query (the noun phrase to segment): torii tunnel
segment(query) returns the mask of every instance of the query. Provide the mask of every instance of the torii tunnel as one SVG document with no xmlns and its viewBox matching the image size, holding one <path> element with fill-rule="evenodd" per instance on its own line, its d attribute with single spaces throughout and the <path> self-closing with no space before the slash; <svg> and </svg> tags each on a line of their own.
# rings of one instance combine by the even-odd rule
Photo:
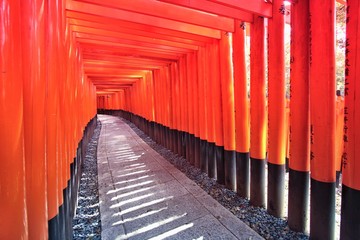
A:
<svg viewBox="0 0 360 240">
<path fill-rule="evenodd" d="M 360 239 L 360 94 L 360 20 L 360 4 L 358 0 L 336 1 L 346 7 L 346 22 L 345 81 L 343 97 L 336 94 L 335 61 L 335 0 L 103 0 L 0 0 L 0 7 L 0 165 L 0 239 L 68 239 L 76 201 L 80 168 L 84 153 L 95 126 L 97 112 L 121 116 L 133 122 L 153 139 L 176 153 L 185 157 L 188 161 L 256 206 L 265 207 L 271 215 L 287 218 L 290 229 L 305 232 L 310 220 L 310 239 Z M 340 236 L 334 235 L 336 174 L 342 171 L 342 202 Z M 286 96 L 285 59 L 285 27 L 291 27 L 290 62 L 290 96 Z M 289 168 L 289 201 L 284 200 L 284 187 L 287 161 Z M 283 211 L 288 204 L 288 212 Z"/>
</svg>

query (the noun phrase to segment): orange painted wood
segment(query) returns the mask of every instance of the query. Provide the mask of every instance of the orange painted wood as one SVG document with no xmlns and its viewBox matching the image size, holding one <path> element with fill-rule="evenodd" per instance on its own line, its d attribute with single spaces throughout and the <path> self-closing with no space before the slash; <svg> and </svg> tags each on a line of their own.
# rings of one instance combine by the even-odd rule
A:
<svg viewBox="0 0 360 240">
<path fill-rule="evenodd" d="M 194 133 L 195 137 L 200 137 L 200 133 L 199 108 L 199 93 L 198 95 L 199 87 L 199 81 L 198 70 L 199 72 L 198 65 L 198 52 L 194 52 L 191 59 L 191 63 L 193 67 L 192 70 L 192 79 L 193 101 L 193 105 L 194 111 L 193 109 L 194 117 Z"/>
<path fill-rule="evenodd" d="M 292 17 L 291 24 L 293 30 L 291 33 L 292 42 L 291 53 L 291 70 L 290 74 L 291 88 L 290 117 L 291 134 L 290 137 L 290 155 L 289 168 L 299 171 L 310 171 L 310 123 L 309 88 L 309 43 L 310 39 L 309 32 L 309 21 L 305 20 L 309 18 L 309 4 L 307 0 L 296 4 L 292 10 L 291 17 Z"/>
<path fill-rule="evenodd" d="M 267 126 L 266 128 L 267 119 L 266 111 L 265 80 L 265 65 L 264 32 L 265 28 L 264 23 L 264 18 L 255 15 L 253 24 L 251 24 L 250 37 L 251 44 L 250 47 L 250 60 L 251 64 L 250 68 L 251 72 L 250 79 L 250 110 L 251 108 L 250 122 L 251 126 L 250 135 L 251 140 L 250 145 L 250 157 L 258 159 L 266 159 Z"/>
<path fill-rule="evenodd" d="M 341 96 L 337 96 L 336 99 L 336 135 L 335 139 L 336 143 L 335 154 L 335 163 L 336 171 L 339 172 L 341 171 L 342 159 L 344 151 L 344 142 L 343 138 L 344 134 L 344 103 L 345 105 L 344 98 Z"/>
<path fill-rule="evenodd" d="M 215 83 L 216 79 L 217 81 L 215 74 L 213 74 L 213 69 L 212 62 L 214 57 L 215 57 L 211 49 L 211 45 L 207 45 L 205 50 L 206 52 L 207 59 L 206 63 L 207 73 L 207 80 L 206 96 L 207 120 L 207 138 L 208 142 L 213 143 L 215 143 L 215 125 L 214 99 Z"/>
<path fill-rule="evenodd" d="M 263 0 L 254 0 L 250 1 L 244 0 L 210 0 L 210 1 L 225 5 L 231 7 L 237 8 L 246 11 L 251 12 L 259 16 L 268 17 L 268 18 L 272 17 L 272 4 L 268 3 L 267 3 Z"/>
<path fill-rule="evenodd" d="M 163 110 L 165 115 L 164 116 L 165 121 L 164 125 L 168 127 L 170 126 L 173 116 L 171 116 L 171 108 L 170 99 L 171 95 L 170 94 L 171 88 L 170 75 L 170 71 L 169 67 L 165 67 L 164 70 L 163 74 L 163 78 L 165 83 L 164 94 L 164 106 Z M 176 111 L 177 111 L 178 114 L 180 112 L 179 105 Z M 178 122 L 178 127 L 180 123 L 181 122 Z"/>
<path fill-rule="evenodd" d="M 249 152 L 250 148 L 250 123 L 249 100 L 248 85 L 247 80 L 245 51 L 246 43 L 245 39 L 246 37 L 245 23 L 238 21 L 235 22 L 236 26 L 235 31 L 233 35 L 233 56 L 234 78 L 234 93 L 235 115 L 236 144 L 236 151 L 240 152 L 245 153 Z"/>
<path fill-rule="evenodd" d="M 335 182 L 335 93 L 335 40 L 334 38 L 335 34 L 334 29 L 335 5 L 330 1 L 322 1 L 322 4 L 310 2 L 311 37 L 310 48 L 310 79 L 316 79 L 316 81 L 310 81 L 310 118 L 311 124 L 310 135 L 311 151 L 310 156 L 311 174 L 311 178 L 323 182 Z M 314 31 L 320 27 L 322 28 L 322 32 Z M 325 14 L 315 14 L 320 11 Z"/>
<path fill-rule="evenodd" d="M 143 58 L 151 58 L 163 60 L 173 61 L 178 59 L 182 55 L 179 53 L 157 52 L 152 49 L 138 49 L 130 46 L 126 47 L 120 47 L 108 45 L 105 45 L 98 41 L 99 42 L 85 43 L 82 48 L 84 54 L 91 54 L 93 59 L 105 60 L 117 58 L 115 57 L 120 56 L 131 56 Z M 96 49 L 96 51 L 93 50 Z"/>
<path fill-rule="evenodd" d="M 71 28 L 74 32 L 79 33 L 83 33 L 85 35 L 84 39 L 87 36 L 96 35 L 100 36 L 104 36 L 116 38 L 118 39 L 118 42 L 122 42 L 124 40 L 129 40 L 124 42 L 132 41 L 148 43 L 157 45 L 160 49 L 162 45 L 166 46 L 170 46 L 180 48 L 195 50 L 197 49 L 197 46 L 195 45 L 185 43 L 175 42 L 167 40 L 160 39 L 152 37 L 142 36 L 125 33 L 120 32 L 113 30 L 115 29 L 110 30 L 98 29 L 92 27 L 76 26 L 72 26 Z"/>
<path fill-rule="evenodd" d="M 347 16 L 349 21 L 346 29 L 347 35 L 347 52 L 345 66 L 347 73 L 345 81 L 345 87 L 344 130 L 344 134 L 343 138 L 345 146 L 345 151 L 343 161 L 343 184 L 353 189 L 360 190 L 360 178 L 359 173 L 360 169 L 360 165 L 358 161 L 360 154 L 360 131 L 359 108 L 360 104 L 358 95 L 360 91 L 360 86 L 358 82 L 358 77 L 360 73 L 359 65 L 360 53 L 359 45 L 360 47 L 360 29 L 359 21 L 360 5 L 358 1 L 348 0 L 347 2 L 349 6 Z"/>
<path fill-rule="evenodd" d="M 45 53 L 45 23 L 44 0 L 33 0 L 22 3 L 22 45 L 22 65 L 24 76 L 23 76 L 24 126 L 25 167 L 26 179 L 26 198 L 29 235 L 29 239 L 42 239 L 46 238 L 48 234 L 47 227 L 48 216 L 47 207 L 47 189 L 46 184 L 47 182 L 45 154 L 46 148 L 46 141 L 45 128 L 46 124 L 45 105 L 46 90 Z"/>
<path fill-rule="evenodd" d="M 232 55 L 230 54 L 231 42 L 231 34 L 229 33 L 222 32 L 222 36 L 219 42 L 220 64 L 221 87 L 222 93 L 222 101 L 223 123 L 224 145 L 224 149 L 232 151 L 236 149 L 235 142 L 235 118 L 234 95 L 234 80 L 231 67 Z"/>
<path fill-rule="evenodd" d="M 167 53 L 175 53 L 173 54 L 182 53 L 186 53 L 191 51 L 193 49 L 187 49 L 170 46 L 160 45 L 158 44 L 142 42 L 134 40 L 120 39 L 115 37 L 111 37 L 91 34 L 81 33 L 75 33 L 76 37 L 77 37 L 79 42 L 84 43 L 96 43 L 107 46 L 115 46 L 122 47 L 137 48 L 145 50 L 156 50 L 160 52 Z"/>
<path fill-rule="evenodd" d="M 172 123 L 171 125 L 172 129 L 177 129 L 178 127 L 178 120 L 179 122 L 178 114 L 176 106 L 177 106 L 177 94 L 176 89 L 178 85 L 176 74 L 176 69 L 175 63 L 172 63 L 170 66 L 170 71 L 171 81 L 170 85 L 171 91 L 170 97 L 171 95 L 171 109 Z"/>
<path fill-rule="evenodd" d="M 188 71 L 186 67 L 187 66 L 187 62 L 186 55 L 180 59 L 180 65 L 182 74 L 181 85 L 181 95 L 182 115 L 182 131 L 187 132 L 189 132 L 189 128 L 188 119 L 189 118 L 188 113 L 189 108 L 188 107 L 188 86 L 187 81 L 188 83 L 187 75 L 187 71 Z"/>
<path fill-rule="evenodd" d="M 212 55 L 211 62 L 212 75 L 213 75 L 215 80 L 214 83 L 213 99 L 214 101 L 214 115 L 215 141 L 216 145 L 221 147 L 224 146 L 223 120 L 222 97 L 221 87 L 220 68 L 219 45 L 218 41 L 212 45 L 211 48 Z"/>
<path fill-rule="evenodd" d="M 136 30 L 138 33 L 141 32 L 141 36 L 145 36 L 156 34 L 157 38 L 175 37 L 182 39 L 183 42 L 187 40 L 208 43 L 212 42 L 213 40 L 212 38 L 193 34 L 182 31 L 175 29 L 170 29 L 153 26 L 149 25 L 117 19 L 112 18 L 108 18 L 108 16 L 99 16 L 91 14 L 84 12 L 78 12 L 67 10 L 65 15 L 70 18 L 69 22 L 71 25 L 73 19 L 76 23 L 76 25 L 81 25 L 83 24 L 78 24 L 77 20 L 82 20 L 90 22 L 94 27 L 99 26 L 96 24 L 106 25 L 111 26 L 110 30 L 127 29 L 124 31 L 132 31 Z"/>
<path fill-rule="evenodd" d="M 286 114 L 285 119 L 286 125 L 285 123 L 286 129 L 286 158 L 289 159 L 290 157 L 290 99 L 287 98 L 286 101 Z"/>
<path fill-rule="evenodd" d="M 21 5 L 21 1 L 6 0 L 1 2 L 0 15 L 0 22 L 1 26 L 0 36 L 1 40 L 0 49 L 0 68 L 2 73 L 0 77 L 1 92 L 0 97 L 0 132 L 1 136 L 0 141 L 2 148 L 0 152 L 1 165 L 0 172 L 0 186 L 1 205 L 0 224 L 1 228 L 0 235 L 0 239 L 28 239 L 28 226 L 26 202 L 25 177 L 24 144 L 23 111 L 23 72 L 18 58 L 13 56 L 22 56 L 21 46 Z"/>
<path fill-rule="evenodd" d="M 46 153 L 47 175 L 47 198 L 48 218 L 49 220 L 55 217 L 58 213 L 59 206 L 58 197 L 58 184 L 60 172 L 59 169 L 59 111 L 59 84 L 61 81 L 60 67 L 59 66 L 63 64 L 60 57 L 61 51 L 61 40 L 56 31 L 52 31 L 50 30 L 58 28 L 61 23 L 61 13 L 63 9 L 58 7 L 56 1 L 51 1 L 48 5 L 46 18 L 45 22 L 47 23 L 46 28 L 47 39 L 46 50 L 46 77 L 47 79 L 46 92 L 51 93 L 46 95 Z"/>
<path fill-rule="evenodd" d="M 195 34 L 207 37 L 216 38 L 220 38 L 220 32 L 221 31 L 209 28 L 186 23 L 179 22 L 172 20 L 164 19 L 156 17 L 126 11 L 114 8 L 106 7 L 98 5 L 75 1 L 67 1 L 66 8 L 73 11 L 91 14 L 104 17 L 109 17 L 113 18 L 152 26 L 181 31 L 183 32 Z"/>
<path fill-rule="evenodd" d="M 176 32 L 170 32 L 175 34 L 174 35 L 166 34 L 168 35 L 157 33 L 154 31 L 150 32 L 147 28 L 140 28 L 138 29 L 134 28 L 130 28 L 125 22 L 123 25 L 119 25 L 116 21 L 110 25 L 103 20 L 100 17 L 100 22 L 89 21 L 80 19 L 70 18 L 68 21 L 71 26 L 88 27 L 93 28 L 99 30 L 106 30 L 118 32 L 134 36 L 138 36 L 151 38 L 159 40 L 165 40 L 180 43 L 192 45 L 203 45 L 204 42 L 198 40 L 175 36 Z"/>
<path fill-rule="evenodd" d="M 206 74 L 205 69 L 205 47 L 200 47 L 198 53 L 197 63 L 198 71 L 198 91 L 199 111 L 199 127 L 200 139 L 202 140 L 206 140 L 207 138 L 207 124 L 206 111 L 207 111 L 205 103 L 206 103 L 205 86 L 205 78 Z"/>
<path fill-rule="evenodd" d="M 187 97 L 188 95 L 187 101 L 188 105 L 187 103 L 188 110 L 187 108 L 188 114 L 188 120 L 187 118 L 188 124 L 188 131 L 190 134 L 194 134 L 194 103 L 195 105 L 194 98 L 193 90 L 194 80 L 194 72 L 193 57 L 194 53 L 191 53 L 186 55 L 186 66 L 187 72 L 186 70 L 187 76 Z"/>
<path fill-rule="evenodd" d="M 174 4 L 185 7 L 215 14 L 236 19 L 240 19 L 240 20 L 248 22 L 252 22 L 253 18 L 252 14 L 248 12 L 243 10 L 237 9 L 227 6 L 205 0 L 160 0 L 160 1 L 169 3 Z"/>
<path fill-rule="evenodd" d="M 268 95 L 268 142 L 269 146 L 268 159 L 270 163 L 281 165 L 285 164 L 286 152 L 286 140 L 285 101 L 285 43 L 284 39 L 285 19 L 285 15 L 276 9 L 284 7 L 282 0 L 274 0 L 272 4 L 274 9 L 272 18 L 268 20 L 268 40 L 269 44 L 268 49 Z"/>
<path fill-rule="evenodd" d="M 126 0 L 109 0 L 105 1 L 95 0 L 87 0 L 87 2 L 99 5 L 141 14 L 172 20 L 183 23 L 187 23 L 205 27 L 228 31 L 232 32 L 234 28 L 234 23 L 233 19 L 221 16 L 210 14 L 205 13 L 192 9 L 181 7 L 175 5 L 169 4 L 164 3 L 160 1 L 150 0 L 134 0 L 130 1 Z"/>
</svg>

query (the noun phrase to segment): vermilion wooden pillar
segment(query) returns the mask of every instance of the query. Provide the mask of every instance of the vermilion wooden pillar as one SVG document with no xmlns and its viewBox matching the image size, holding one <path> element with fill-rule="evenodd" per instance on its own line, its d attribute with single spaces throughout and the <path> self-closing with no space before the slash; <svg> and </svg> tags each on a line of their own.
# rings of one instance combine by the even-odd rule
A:
<svg viewBox="0 0 360 240">
<path fill-rule="evenodd" d="M 180 80 L 181 82 L 180 73 L 180 68 L 179 63 L 178 61 L 175 65 L 175 100 L 176 98 L 175 105 L 172 107 L 176 110 L 174 111 L 175 115 L 173 117 L 173 121 L 176 122 L 176 142 L 177 142 L 176 153 L 179 155 L 181 155 L 182 142 L 181 135 L 182 120 L 181 117 L 181 89 Z"/>
<path fill-rule="evenodd" d="M 213 101 L 214 105 L 214 118 L 215 140 L 215 144 L 216 166 L 216 173 L 217 181 L 221 184 L 225 184 L 224 154 L 224 139 L 223 128 L 222 99 L 220 71 L 219 45 L 219 41 L 212 44 L 211 48 L 212 62 L 211 60 L 212 70 L 212 74 L 214 77 Z"/>
<path fill-rule="evenodd" d="M 359 80 L 360 68 L 359 64 L 360 58 L 360 23 L 360 5 L 359 1 L 351 0 L 347 0 L 347 25 L 346 32 L 347 36 L 346 49 L 345 74 L 345 97 L 344 120 L 344 134 L 343 138 L 345 146 L 345 152 L 343 156 L 343 173 L 341 223 L 340 239 L 360 239 L 360 210 L 359 206 L 360 198 L 360 166 L 359 162 L 360 152 L 360 119 L 359 115 L 360 111 L 360 98 L 359 100 L 360 88 Z"/>
<path fill-rule="evenodd" d="M 246 198 L 250 198 L 250 166 L 249 161 L 250 139 L 249 110 L 247 84 L 246 63 L 246 59 L 245 54 L 246 34 L 245 30 L 246 24 L 240 21 L 235 21 L 235 31 L 233 35 L 233 54 L 234 76 L 234 91 L 235 113 L 236 148 L 236 167 L 237 171 L 236 175 L 237 183 L 237 194 Z"/>
<path fill-rule="evenodd" d="M 0 80 L 1 89 L 0 100 L 0 135 L 1 133 L 0 144 L 2 149 L 0 152 L 1 165 L 0 172 L 0 186 L 1 205 L 0 224 L 1 228 L 0 235 L 0 239 L 28 239 L 28 226 L 26 202 L 25 179 L 24 145 L 23 118 L 23 81 L 21 41 L 21 7 L 22 1 L 6 0 L 1 2 L 0 15 L 0 23 L 1 27 L 0 36 L 1 40 L 0 49 L 0 67 L 1 71 Z"/>
<path fill-rule="evenodd" d="M 176 110 L 175 105 L 176 107 L 175 88 L 176 79 L 175 76 L 175 65 L 173 62 L 170 67 L 170 92 L 171 100 L 170 104 L 171 108 L 170 113 L 171 111 L 170 128 L 171 148 L 171 149 L 175 154 L 177 150 L 177 138 L 175 134 L 176 132 L 176 124 L 178 120 L 178 119 L 176 116 Z"/>
<path fill-rule="evenodd" d="M 215 96 L 219 90 L 216 87 L 216 81 L 218 81 L 218 65 L 216 65 L 217 60 L 213 48 L 213 44 L 208 44 L 206 48 L 208 57 L 208 75 L 209 73 L 208 82 L 208 86 L 207 90 L 208 90 L 207 106 L 208 112 L 207 110 L 208 122 L 208 174 L 210 178 L 217 178 L 217 170 L 215 148 L 216 148 L 215 141 L 216 143 L 215 114 L 216 114 L 214 105 L 216 100 Z"/>
<path fill-rule="evenodd" d="M 208 50 L 206 45 L 203 49 L 202 55 L 203 55 L 202 65 L 204 73 L 203 76 L 204 76 L 203 87 L 202 89 L 204 101 L 205 113 L 204 118 L 206 123 L 205 134 L 206 138 L 205 139 L 202 143 L 202 158 L 203 160 L 201 165 L 201 169 L 209 175 L 209 159 L 211 159 L 210 152 L 210 138 L 211 140 L 213 136 L 212 133 L 213 130 L 212 125 L 212 120 L 210 116 L 212 112 L 212 110 L 210 110 L 210 102 L 211 102 L 210 98 L 211 96 L 209 92 L 211 83 L 210 77 L 209 60 L 209 55 Z"/>
<path fill-rule="evenodd" d="M 251 111 L 250 122 L 251 126 L 250 135 L 251 139 L 250 146 L 250 160 L 251 168 L 250 179 L 251 177 L 250 186 L 250 200 L 253 205 L 258 206 L 265 206 L 265 170 L 266 148 L 267 135 L 266 132 L 266 113 L 265 109 L 266 105 L 265 86 L 265 65 L 264 32 L 265 28 L 264 23 L 264 17 L 254 16 L 254 21 L 251 25 L 250 34 L 251 32 L 250 55 L 251 68 L 250 83 L 250 105 Z"/>
<path fill-rule="evenodd" d="M 305 0 L 292 3 L 291 10 L 291 25 L 292 29 L 291 34 L 291 69 L 290 82 L 291 86 L 290 107 L 290 124 L 291 128 L 290 139 L 289 180 L 288 217 L 289 227 L 295 231 L 308 232 L 309 212 L 308 214 L 309 204 L 309 188 L 310 180 L 309 176 L 310 166 L 310 118 L 309 95 L 309 23 L 309 0 Z"/>
<path fill-rule="evenodd" d="M 62 9 L 60 4 L 63 1 L 51 1 L 46 4 L 47 13 L 46 16 L 47 29 L 46 34 L 46 76 L 47 80 L 46 93 L 46 152 L 47 174 L 47 194 L 48 216 L 48 230 L 50 239 L 55 239 L 56 237 L 60 237 L 59 228 L 59 216 L 58 185 L 58 179 L 60 174 L 59 167 L 59 148 L 58 144 L 59 134 L 58 135 L 59 127 L 59 84 L 61 81 L 60 74 L 61 57 L 59 57 L 62 53 L 60 52 L 61 36 L 55 29 L 58 29 L 61 22 L 61 15 Z"/>
<path fill-rule="evenodd" d="M 310 75 L 310 136 L 311 150 L 310 155 L 311 177 L 311 191 L 310 204 L 311 208 L 310 217 L 310 238 L 317 239 L 334 239 L 335 209 L 335 137 L 335 36 L 335 0 L 312 0 L 310 3 Z"/>
<path fill-rule="evenodd" d="M 198 54 L 198 60 L 197 64 L 198 68 L 198 93 L 199 99 L 198 97 L 199 105 L 199 119 L 200 141 L 200 167 L 203 172 L 207 172 L 207 161 L 206 154 L 207 150 L 206 146 L 207 134 L 207 124 L 206 111 L 207 113 L 206 104 L 206 86 L 205 79 L 206 75 L 205 64 L 206 58 L 205 51 L 205 47 L 199 47 Z"/>
<path fill-rule="evenodd" d="M 195 145 L 194 138 L 194 103 L 193 87 L 194 83 L 194 72 L 193 57 L 194 53 L 191 53 L 187 54 L 187 83 L 188 89 L 187 87 L 188 105 L 188 120 L 187 118 L 189 132 L 187 144 L 187 159 L 193 166 L 194 162 L 194 150 L 195 152 L 194 145 Z"/>
<path fill-rule="evenodd" d="M 181 96 L 181 122 L 182 120 L 181 129 L 181 137 L 182 143 L 181 154 L 184 158 L 188 157 L 186 156 L 188 132 L 189 131 L 188 126 L 188 105 L 187 100 L 188 102 L 188 97 L 187 88 L 188 90 L 187 81 L 187 77 L 186 60 L 186 56 L 183 56 L 180 60 L 180 64 L 181 80 L 180 84 Z"/>
<path fill-rule="evenodd" d="M 200 167 L 200 123 L 201 125 L 199 118 L 199 105 L 200 107 L 199 100 L 199 93 L 198 95 L 199 87 L 199 80 L 198 73 L 199 69 L 197 64 L 198 52 L 194 52 L 192 59 L 193 73 L 192 72 L 193 76 L 192 87 L 193 93 L 194 123 L 194 166 L 196 167 Z"/>
<path fill-rule="evenodd" d="M 221 80 L 222 100 L 223 121 L 224 147 L 224 152 L 225 174 L 225 186 L 232 190 L 236 190 L 236 165 L 235 142 L 235 119 L 234 96 L 234 81 L 232 71 L 232 57 L 230 53 L 231 43 L 231 33 L 222 32 L 222 35 L 219 43 L 220 61 L 220 72 Z"/>
<path fill-rule="evenodd" d="M 272 18 L 268 20 L 268 64 L 268 125 L 269 142 L 268 163 L 268 194 L 267 209 L 270 214 L 279 217 L 284 217 L 284 197 L 285 175 L 286 141 L 285 101 L 285 45 L 284 40 L 285 8 L 283 0 L 272 0 L 273 8 Z"/>
<path fill-rule="evenodd" d="M 29 230 L 29 239 L 45 239 L 48 235 L 47 224 L 48 220 L 47 203 L 47 186 L 45 154 L 46 147 L 45 126 L 46 126 L 45 109 L 46 78 L 45 65 L 45 4 L 44 0 L 33 0 L 22 2 L 22 51 L 22 60 L 24 88 L 24 124 L 25 156 L 26 188 Z"/>
</svg>

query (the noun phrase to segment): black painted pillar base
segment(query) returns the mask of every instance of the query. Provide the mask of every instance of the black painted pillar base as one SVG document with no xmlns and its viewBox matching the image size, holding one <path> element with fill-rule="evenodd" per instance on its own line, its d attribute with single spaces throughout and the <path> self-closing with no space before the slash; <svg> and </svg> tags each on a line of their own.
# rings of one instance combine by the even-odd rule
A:
<svg viewBox="0 0 360 240">
<path fill-rule="evenodd" d="M 169 149 L 171 148 L 172 141 L 171 140 L 171 129 L 168 127 L 166 127 L 166 148 Z"/>
<path fill-rule="evenodd" d="M 201 138 L 200 143 L 200 167 L 202 171 L 203 172 L 208 173 L 207 152 L 207 145 L 208 145 L 206 140 L 202 140 Z"/>
<path fill-rule="evenodd" d="M 172 130 L 173 146 L 173 151 L 176 155 L 178 152 L 178 138 L 177 136 L 178 134 L 176 129 L 174 129 Z"/>
<path fill-rule="evenodd" d="M 251 170 L 250 177 L 251 178 L 250 185 L 251 183 L 250 192 L 250 203 L 255 206 L 264 207 L 265 207 L 266 202 L 265 195 L 265 166 L 266 162 L 265 159 L 258 159 L 250 157 Z"/>
<path fill-rule="evenodd" d="M 180 157 L 182 154 L 182 132 L 178 130 L 177 133 L 177 153 Z"/>
<path fill-rule="evenodd" d="M 194 154 L 193 152 L 194 150 L 193 135 L 189 133 L 187 133 L 187 140 L 186 144 L 187 142 L 186 151 L 186 158 L 188 162 L 192 165 L 193 165 L 194 161 L 193 156 L 194 158 Z"/>
<path fill-rule="evenodd" d="M 280 218 L 284 217 L 284 199 L 285 177 L 285 164 L 278 164 L 268 163 L 268 194 L 267 209 L 268 213 L 276 217 Z"/>
<path fill-rule="evenodd" d="M 158 130 L 157 123 L 154 122 L 153 127 L 153 138 L 152 138 L 157 144 L 158 140 Z"/>
<path fill-rule="evenodd" d="M 216 164 L 217 170 L 217 180 L 219 184 L 225 184 L 225 171 L 224 154 L 224 148 L 223 146 L 219 146 L 215 145 Z"/>
<path fill-rule="evenodd" d="M 215 143 L 211 142 L 209 142 L 208 145 L 208 151 L 207 155 L 208 163 L 208 175 L 211 179 L 212 178 L 216 179 L 217 177 L 216 159 L 215 148 Z"/>
<path fill-rule="evenodd" d="M 249 153 L 243 153 L 237 152 L 236 155 L 236 169 L 237 189 L 237 194 L 242 197 L 245 198 L 249 199 L 250 197 L 250 166 Z"/>
<path fill-rule="evenodd" d="M 200 144 L 200 139 L 199 137 L 195 137 L 194 146 L 194 154 L 195 152 L 194 161 L 194 165 L 196 168 L 200 168 L 200 157 L 201 153 Z"/>
<path fill-rule="evenodd" d="M 236 191 L 236 152 L 233 150 L 224 150 L 224 154 L 225 172 L 225 186 L 229 189 L 233 191 Z"/>
<path fill-rule="evenodd" d="M 302 232 L 308 234 L 308 226 L 309 218 L 308 214 L 309 204 L 309 199 L 310 195 L 309 194 L 310 176 L 309 172 L 296 171 L 290 168 L 289 171 L 289 186 L 288 209 L 288 224 L 291 229 L 298 232 Z"/>
<path fill-rule="evenodd" d="M 187 140 L 186 135 L 187 133 L 182 131 L 181 132 L 181 156 L 185 158 L 186 158 L 186 138 Z"/>
<path fill-rule="evenodd" d="M 157 137 L 156 142 L 161 145 L 161 126 L 158 122 L 157 124 Z"/>
<path fill-rule="evenodd" d="M 153 139 L 155 139 L 155 133 L 154 135 L 155 129 L 155 122 L 152 121 L 151 123 L 150 130 L 150 137 Z"/>
<path fill-rule="evenodd" d="M 190 161 L 190 134 L 186 132 L 184 132 L 185 146 L 185 158 L 189 163 Z"/>
<path fill-rule="evenodd" d="M 177 147 L 177 138 L 176 131 L 175 129 L 171 129 L 170 132 L 170 136 L 172 140 L 171 143 L 172 141 L 171 146 L 171 148 L 170 148 L 173 153 L 176 153 Z"/>
<path fill-rule="evenodd" d="M 285 159 L 285 168 L 287 174 L 289 171 L 289 159 L 287 156 Z"/>
<path fill-rule="evenodd" d="M 157 144 L 160 144 L 161 132 L 159 131 L 161 131 L 159 123 L 156 123 L 155 132 L 155 140 Z"/>
<path fill-rule="evenodd" d="M 340 183 L 340 181 L 341 171 L 336 171 L 336 188 L 338 188 Z"/>
<path fill-rule="evenodd" d="M 70 184 L 70 181 L 68 181 L 67 193 L 67 224 L 66 229 L 67 239 L 72 239 L 73 235 L 73 231 L 72 222 L 73 219 L 72 208 L 73 210 L 72 201 L 73 198 L 72 191 Z"/>
<path fill-rule="evenodd" d="M 335 224 L 335 182 L 321 182 L 311 178 L 311 184 L 310 205 L 312 210 L 310 212 L 310 239 L 335 239 L 335 230 L 334 232 Z"/>
<path fill-rule="evenodd" d="M 341 220 L 340 239 L 345 240 L 356 239 L 360 239 L 360 209 L 359 205 L 360 201 L 360 191 L 349 187 L 343 184 L 342 187 L 342 199 Z"/>
<path fill-rule="evenodd" d="M 65 204 L 63 201 L 63 203 L 59 208 L 59 223 L 58 227 L 59 233 L 59 238 L 57 239 L 66 239 L 66 217 Z"/>
<path fill-rule="evenodd" d="M 163 125 L 161 125 L 161 145 L 165 147 L 166 145 L 166 132 L 165 128 L 167 128 Z"/>
<path fill-rule="evenodd" d="M 60 227 L 59 216 L 59 212 L 58 215 L 57 215 L 48 221 L 48 229 L 49 239 L 52 240 L 59 240 L 63 239 L 61 235 L 59 227 Z"/>
</svg>

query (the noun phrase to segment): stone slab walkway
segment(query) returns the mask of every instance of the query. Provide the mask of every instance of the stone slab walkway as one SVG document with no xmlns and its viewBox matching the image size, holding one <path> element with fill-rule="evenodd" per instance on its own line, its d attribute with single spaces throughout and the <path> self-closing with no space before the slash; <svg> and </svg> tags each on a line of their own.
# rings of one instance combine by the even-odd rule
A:
<svg viewBox="0 0 360 240">
<path fill-rule="evenodd" d="M 102 125 L 98 146 L 98 173 L 101 221 L 102 227 L 102 239 L 221 239 L 262 239 L 258 234 L 237 218 L 170 163 L 151 148 L 123 121 L 117 117 L 105 115 L 98 115 Z"/>
</svg>

